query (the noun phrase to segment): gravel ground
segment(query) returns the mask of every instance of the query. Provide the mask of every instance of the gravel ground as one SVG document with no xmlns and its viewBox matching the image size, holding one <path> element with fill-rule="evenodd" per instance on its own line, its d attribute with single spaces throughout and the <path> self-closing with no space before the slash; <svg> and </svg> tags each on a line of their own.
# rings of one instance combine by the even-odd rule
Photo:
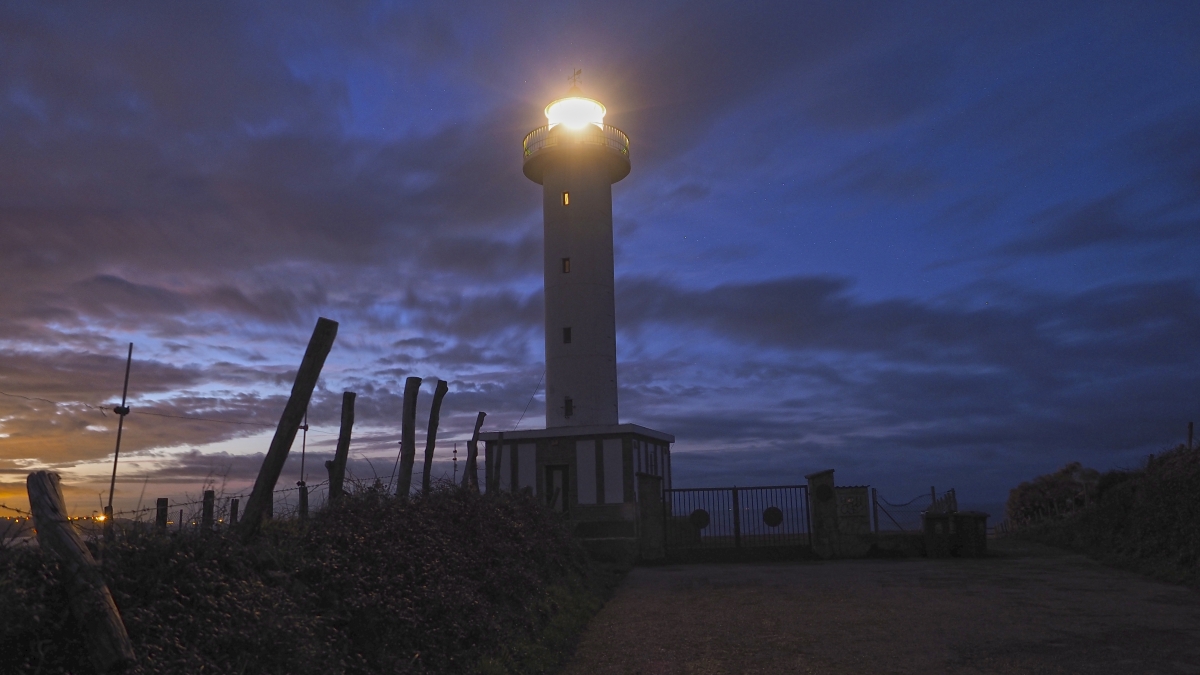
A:
<svg viewBox="0 0 1200 675">
<path fill-rule="evenodd" d="M 1005 540 L 991 543 L 993 555 L 985 560 L 868 560 L 809 563 L 675 566 L 636 568 L 586 630 L 575 655 L 564 671 L 567 675 L 757 673 L 916 673 L 927 675 L 942 673 L 1074 673 L 1103 674 L 1200 673 L 1200 593 L 1102 566 L 1083 557 L 1039 545 Z"/>
</svg>

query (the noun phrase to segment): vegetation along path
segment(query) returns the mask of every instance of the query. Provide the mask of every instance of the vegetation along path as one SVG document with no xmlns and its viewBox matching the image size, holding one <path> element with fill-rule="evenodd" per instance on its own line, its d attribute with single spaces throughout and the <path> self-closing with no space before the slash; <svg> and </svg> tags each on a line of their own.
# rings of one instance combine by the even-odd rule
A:
<svg viewBox="0 0 1200 675">
<path fill-rule="evenodd" d="M 1200 593 L 1100 565 L 1084 557 L 1036 544 L 1008 539 L 992 543 L 994 555 L 985 559 L 916 559 L 764 564 L 649 567 L 634 569 L 609 603 L 593 619 L 565 673 L 569 675 L 639 674 L 646 675 L 732 673 L 1005 673 L 1200 673 Z"/>
</svg>

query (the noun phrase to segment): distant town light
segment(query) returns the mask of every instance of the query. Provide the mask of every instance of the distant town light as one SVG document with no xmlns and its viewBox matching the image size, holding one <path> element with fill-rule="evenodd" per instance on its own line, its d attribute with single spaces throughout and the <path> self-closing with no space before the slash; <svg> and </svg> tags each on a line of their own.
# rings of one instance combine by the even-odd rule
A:
<svg viewBox="0 0 1200 675">
<path fill-rule="evenodd" d="M 601 128 L 606 111 L 604 106 L 596 100 L 582 97 L 568 97 L 553 101 L 544 109 L 551 128 L 561 124 L 571 129 L 581 129 L 591 124 Z"/>
</svg>

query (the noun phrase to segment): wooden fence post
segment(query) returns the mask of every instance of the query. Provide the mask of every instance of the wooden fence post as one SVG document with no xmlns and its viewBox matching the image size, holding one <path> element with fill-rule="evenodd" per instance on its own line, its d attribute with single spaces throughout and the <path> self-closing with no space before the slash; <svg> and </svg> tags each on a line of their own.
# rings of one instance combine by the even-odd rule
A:
<svg viewBox="0 0 1200 675">
<path fill-rule="evenodd" d="M 212 531 L 214 523 L 214 513 L 215 491 L 211 490 L 206 490 L 203 494 L 202 514 L 201 529 L 206 532 Z"/>
<path fill-rule="evenodd" d="M 335 501 L 343 495 L 344 486 L 345 469 L 354 421 L 354 408 L 356 393 L 347 391 L 343 395 L 341 418 L 341 424 L 334 459 L 325 463 L 329 474 L 329 502 Z"/>
<path fill-rule="evenodd" d="M 165 532 L 167 527 L 168 515 L 168 498 L 158 498 L 156 502 L 156 526 L 159 532 Z"/>
<path fill-rule="evenodd" d="M 61 561 L 70 609 L 84 633 L 91 662 L 98 672 L 106 673 L 124 670 L 135 661 L 133 648 L 115 603 L 100 572 L 99 566 L 76 529 L 67 519 L 67 511 L 58 474 L 38 470 L 27 477 L 27 489 L 39 545 L 45 552 Z"/>
<path fill-rule="evenodd" d="M 479 493 L 477 462 L 479 433 L 487 413 L 481 411 L 478 414 L 472 435 L 468 445 L 468 453 L 465 466 L 462 487 L 469 489 L 473 489 L 475 493 Z"/>
<path fill-rule="evenodd" d="M 422 378 L 409 376 L 406 380 L 403 402 L 402 421 L 401 460 L 395 495 L 407 498 L 410 492 L 413 467 L 415 460 L 415 419 L 417 399 Z"/>
<path fill-rule="evenodd" d="M 178 527 L 178 531 L 182 534 L 183 528 L 183 509 L 180 509 L 179 512 Z"/>
<path fill-rule="evenodd" d="M 230 520 L 229 525 L 232 526 L 236 525 L 238 521 L 239 499 L 233 498 L 230 503 Z"/>
<path fill-rule="evenodd" d="M 318 378 L 336 337 L 338 326 L 337 322 L 321 317 L 317 322 L 300 366 L 288 401 L 281 416 L 278 426 L 256 480 L 239 527 L 246 538 L 250 537 L 257 533 L 270 508 L 275 487 L 310 400 Z"/>
<path fill-rule="evenodd" d="M 428 494 L 431 488 L 431 471 L 437 433 L 440 417 L 440 409 L 443 399 L 448 391 L 448 386 L 446 382 L 439 379 L 436 385 L 430 413 L 423 467 L 422 488 L 422 494 Z"/>
</svg>

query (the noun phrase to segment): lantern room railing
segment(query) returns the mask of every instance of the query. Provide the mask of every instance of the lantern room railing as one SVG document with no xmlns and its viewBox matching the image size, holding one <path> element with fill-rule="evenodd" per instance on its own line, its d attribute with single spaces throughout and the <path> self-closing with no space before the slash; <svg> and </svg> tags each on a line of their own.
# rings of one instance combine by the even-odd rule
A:
<svg viewBox="0 0 1200 675">
<path fill-rule="evenodd" d="M 524 138 L 523 147 L 525 161 L 529 160 L 541 151 L 562 145 L 577 143 L 603 146 L 608 149 L 618 153 L 627 160 L 629 156 L 629 140 L 627 134 L 614 127 L 606 124 L 601 127 L 590 125 L 582 129 L 563 129 L 552 134 L 549 125 L 540 127 L 532 131 Z"/>
</svg>

